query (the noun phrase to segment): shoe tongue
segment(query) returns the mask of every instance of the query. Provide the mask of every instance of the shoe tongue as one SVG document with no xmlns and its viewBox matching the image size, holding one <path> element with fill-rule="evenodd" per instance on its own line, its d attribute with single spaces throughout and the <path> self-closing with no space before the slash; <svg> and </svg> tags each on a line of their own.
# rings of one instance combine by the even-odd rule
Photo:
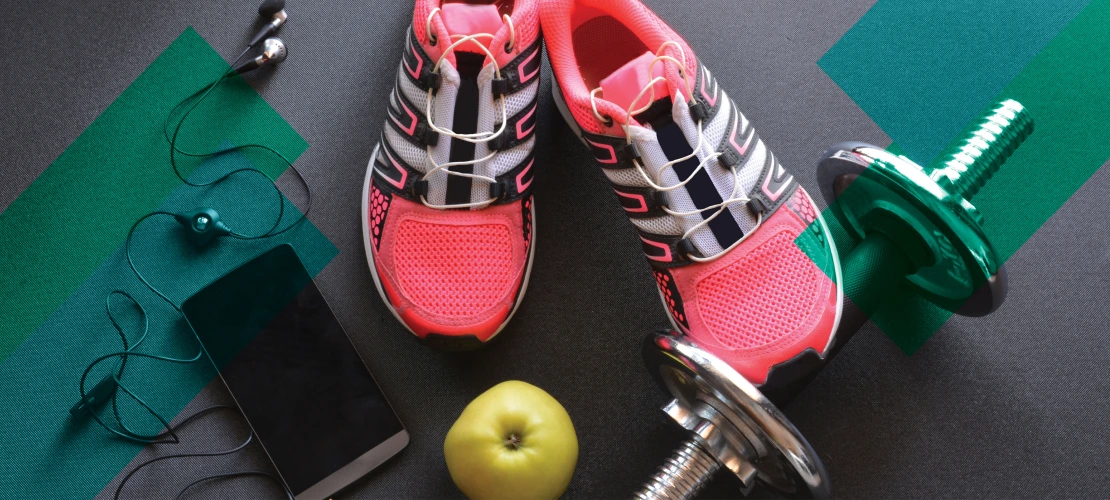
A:
<svg viewBox="0 0 1110 500">
<path fill-rule="evenodd" d="M 599 82 L 605 98 L 622 109 L 628 109 L 648 84 L 651 80 L 664 75 L 664 61 L 659 61 L 652 68 L 651 63 L 657 56 L 653 53 L 649 51 L 630 61 Z M 669 85 L 664 79 L 654 84 L 654 100 L 651 107 L 635 117 L 638 121 L 642 121 L 642 116 L 648 114 L 657 115 L 656 109 L 670 110 L 670 96 Z M 636 102 L 633 111 L 646 108 L 649 103 L 648 99 L 652 98 L 651 91 L 647 90 Z"/>
<path fill-rule="evenodd" d="M 472 35 L 482 33 L 494 35 L 504 26 L 496 5 L 489 4 L 447 3 L 442 5 L 440 13 L 447 30 L 452 35 Z M 455 50 L 460 52 L 485 53 L 472 42 L 459 45 Z M 488 48 L 492 40 L 488 37 L 481 37 L 475 41 Z"/>
</svg>

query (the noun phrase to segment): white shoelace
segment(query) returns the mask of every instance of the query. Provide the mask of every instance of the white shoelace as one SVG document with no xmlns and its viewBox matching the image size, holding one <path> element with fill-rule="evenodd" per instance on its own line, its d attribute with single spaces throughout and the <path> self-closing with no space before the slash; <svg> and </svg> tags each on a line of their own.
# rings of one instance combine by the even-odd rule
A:
<svg viewBox="0 0 1110 500">
<path fill-rule="evenodd" d="M 663 185 L 662 177 L 665 171 L 674 165 L 695 157 L 703 146 L 707 146 L 704 135 L 704 120 L 699 119 L 697 123 L 698 137 L 697 145 L 690 154 L 667 162 L 659 169 L 654 178 L 648 173 L 644 165 L 637 159 L 632 160 L 637 171 L 652 189 L 662 192 L 669 192 L 686 186 L 697 174 L 703 170 L 709 161 L 720 157 L 723 153 L 714 151 L 700 161 L 697 167 L 684 179 L 673 185 Z M 700 214 L 709 210 L 716 210 L 712 214 L 688 229 L 682 234 L 681 238 L 688 238 L 737 203 L 747 204 L 751 199 L 744 195 L 739 195 L 741 190 L 738 172 L 735 165 L 729 168 L 733 177 L 733 189 L 728 199 L 716 204 L 692 211 L 674 211 L 666 206 L 661 207 L 665 212 L 673 216 L 683 218 Z M 681 46 L 675 42 L 669 41 L 662 44 L 648 67 L 648 75 L 652 75 L 652 69 L 657 62 L 665 63 L 670 62 L 677 65 L 689 95 L 694 95 L 686 71 L 686 56 Z M 667 81 L 662 75 L 651 79 L 639 93 L 626 110 L 625 122 L 622 127 L 626 135 L 627 144 L 632 145 L 630 125 L 633 116 L 646 110 L 655 102 L 655 84 Z M 720 252 L 709 257 L 686 256 L 694 262 L 709 262 L 719 258 L 743 242 L 760 227 L 763 221 L 763 214 L 759 212 L 756 225 L 742 237 Z M 606 119 L 598 112 L 595 99 L 598 92 L 603 90 L 599 87 L 591 91 L 591 105 L 596 119 L 602 124 L 611 124 L 612 118 Z M 671 56 L 661 54 L 668 45 L 673 46 L 681 54 L 681 61 Z M 634 110 L 634 107 L 648 91 L 649 98 L 646 104 Z"/>
<path fill-rule="evenodd" d="M 447 128 L 442 128 L 436 125 L 433 111 L 434 89 L 428 88 L 425 110 L 425 118 L 430 128 L 439 134 L 475 144 L 486 143 L 495 139 L 507 130 L 507 109 L 505 95 L 499 96 L 501 117 L 499 130 L 461 135 Z M 484 157 L 466 161 L 460 161 L 437 164 L 432 153 L 432 146 L 426 146 L 427 158 L 433 167 L 423 174 L 420 180 L 425 181 L 438 172 L 461 177 L 480 180 L 492 184 L 498 182 L 494 177 L 448 170 L 452 167 L 478 164 L 492 159 L 499 151 L 492 151 Z M 490 61 L 494 69 L 494 77 L 501 80 L 500 66 L 490 50 L 478 40 L 487 38 L 491 40 L 495 38 L 495 34 L 485 33 L 468 35 L 451 35 L 452 43 L 444 50 L 432 69 L 432 73 L 438 74 L 441 65 L 448 55 L 461 45 L 470 42 L 482 50 Z M 441 210 L 480 207 L 487 206 L 499 199 L 492 198 L 482 201 L 458 204 L 432 204 L 422 193 L 421 202 L 427 207 Z M 515 49 L 515 29 L 510 15 L 504 13 L 501 18 L 509 28 L 510 37 L 505 49 L 510 54 Z M 432 18 L 440 12 L 441 8 L 434 8 L 430 13 L 425 23 L 426 37 L 434 46 L 437 42 L 431 31 Z"/>
</svg>

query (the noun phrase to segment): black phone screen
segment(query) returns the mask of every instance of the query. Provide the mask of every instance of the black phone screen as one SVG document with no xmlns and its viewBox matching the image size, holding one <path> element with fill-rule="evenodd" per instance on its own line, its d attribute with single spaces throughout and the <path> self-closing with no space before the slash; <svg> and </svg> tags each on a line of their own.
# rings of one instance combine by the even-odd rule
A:
<svg viewBox="0 0 1110 500">
<path fill-rule="evenodd" d="M 402 431 L 403 427 L 291 246 L 283 245 L 265 253 L 210 284 L 185 302 L 182 311 L 286 484 L 296 496 Z"/>
</svg>

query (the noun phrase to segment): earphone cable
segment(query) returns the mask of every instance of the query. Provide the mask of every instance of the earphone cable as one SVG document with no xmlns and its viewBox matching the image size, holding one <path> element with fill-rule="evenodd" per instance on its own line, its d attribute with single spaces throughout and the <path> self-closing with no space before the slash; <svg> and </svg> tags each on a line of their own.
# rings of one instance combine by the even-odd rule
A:
<svg viewBox="0 0 1110 500">
<path fill-rule="evenodd" d="M 175 442 L 177 438 L 167 420 L 142 398 L 135 394 L 122 380 L 129 356 L 153 359 L 160 361 L 184 364 L 195 362 L 203 356 L 203 351 L 198 344 L 196 355 L 185 358 L 179 358 L 134 352 L 147 338 L 149 331 L 149 317 L 145 309 L 131 294 L 121 290 L 112 290 L 105 298 L 106 314 L 120 338 L 123 345 L 123 351 L 103 355 L 92 361 L 83 372 L 79 382 L 79 391 L 82 401 L 87 399 L 89 393 L 86 388 L 86 383 L 89 373 L 101 363 L 113 358 L 119 358 L 119 366 L 97 384 L 93 391 L 102 384 L 112 385 L 111 398 L 113 417 L 119 428 L 111 427 L 94 411 L 88 411 L 93 419 L 107 431 L 126 439 L 142 443 Z M 161 423 L 165 431 L 152 435 L 142 434 L 131 429 L 120 415 L 118 399 L 120 389 Z M 130 343 L 112 308 L 111 298 L 117 295 L 126 297 L 138 310 L 143 322 L 142 332 L 134 343 Z M 171 212 L 157 211 L 145 215 L 132 224 L 125 239 L 125 256 L 132 271 L 143 284 L 180 314 L 180 308 L 169 297 L 152 285 L 135 265 L 130 252 L 131 241 L 135 231 L 141 223 L 150 218 L 159 215 L 174 216 Z"/>
<path fill-rule="evenodd" d="M 243 172 L 252 172 L 269 179 L 264 172 L 252 167 L 236 169 L 208 182 L 196 182 L 188 180 L 182 173 L 177 161 L 177 154 L 197 158 L 213 158 L 224 154 L 251 149 L 259 149 L 269 152 L 278 158 L 290 169 L 294 172 L 305 191 L 306 207 L 302 214 L 293 223 L 281 230 L 277 230 L 284 216 L 284 198 L 275 183 L 274 187 L 279 199 L 279 215 L 272 227 L 265 232 L 257 235 L 247 235 L 233 232 L 230 236 L 244 240 L 267 238 L 287 232 L 304 220 L 312 209 L 312 191 L 302 171 L 283 153 L 269 146 L 252 143 L 233 146 L 210 152 L 199 153 L 183 150 L 177 144 L 180 131 L 192 113 L 225 79 L 235 76 L 235 69 L 229 69 L 213 82 L 198 90 L 171 109 L 163 125 L 163 133 L 170 146 L 170 162 L 174 173 L 185 184 L 195 187 L 205 187 L 217 184 L 236 174 Z M 176 122 L 172 135 L 169 130 L 171 120 L 178 109 L 191 101 L 191 104 Z M 230 66 L 235 67 L 250 50 L 241 53 Z"/>
<path fill-rule="evenodd" d="M 83 372 L 79 384 L 81 400 L 70 412 L 75 414 L 87 413 L 102 427 L 114 435 L 143 444 L 159 444 L 180 443 L 177 430 L 205 415 L 221 409 L 239 410 L 227 405 L 210 406 L 187 416 L 176 425 L 172 425 L 148 403 L 129 388 L 123 381 L 127 361 L 131 356 L 167 362 L 185 364 L 196 362 L 204 356 L 204 351 L 198 340 L 196 355 L 182 358 L 134 352 L 146 339 L 149 332 L 149 318 L 145 308 L 130 294 L 121 290 L 112 290 L 105 298 L 106 314 L 119 335 L 123 346 L 123 351 L 104 355 L 92 361 Z M 272 226 L 262 234 L 250 235 L 230 231 L 228 235 L 241 241 L 274 237 L 291 230 L 307 219 L 312 206 L 312 190 L 303 173 L 280 151 L 265 145 L 250 143 L 206 153 L 189 152 L 178 147 L 177 140 L 185 122 L 196 108 L 226 79 L 237 74 L 235 69 L 250 52 L 253 46 L 244 50 L 231 64 L 231 69 L 222 73 L 217 79 L 184 99 L 171 109 L 163 125 L 163 133 L 170 146 L 170 162 L 174 173 L 182 183 L 194 187 L 214 186 L 237 174 L 251 172 L 266 177 L 278 197 L 278 214 Z M 278 230 L 285 216 L 285 199 L 280 189 L 263 171 L 253 167 L 234 169 L 209 182 L 199 183 L 187 180 L 177 165 L 177 154 L 197 158 L 213 158 L 224 154 L 248 149 L 259 149 L 270 152 L 293 170 L 305 191 L 306 207 L 301 216 L 284 228 Z M 165 430 L 153 435 L 139 433 L 127 425 L 121 415 L 118 401 L 121 390 L 157 420 Z M 139 281 L 153 293 L 168 304 L 179 314 L 183 314 L 181 307 L 151 283 L 135 264 L 131 252 L 131 244 L 136 230 L 147 219 L 160 215 L 178 216 L 172 212 L 156 211 L 142 216 L 132 224 L 125 239 L 125 257 L 129 267 Z M 112 308 L 112 298 L 117 295 L 125 297 L 138 309 L 143 325 L 142 332 L 134 342 L 129 341 Z M 148 465 L 170 458 L 219 456 L 238 452 L 247 446 L 254 438 L 251 430 L 246 439 L 234 448 L 218 452 L 178 454 L 161 457 L 142 463 L 124 476 L 115 492 L 114 498 L 118 499 L 125 484 L 136 473 Z M 241 471 L 208 476 L 194 481 L 179 491 L 176 499 L 198 484 L 219 479 L 252 476 L 263 476 L 275 481 L 290 500 L 294 497 L 280 478 L 268 472 L 256 471 Z M 91 390 L 96 394 L 91 397 L 85 386 L 89 374 L 97 365 L 110 359 L 118 359 L 118 365 Z M 108 425 L 93 406 L 101 404 L 110 391 L 112 413 L 118 428 Z M 191 101 L 188 107 L 170 135 L 169 122 L 176 112 Z"/>
<path fill-rule="evenodd" d="M 118 428 L 108 425 L 93 408 L 88 412 L 99 425 L 111 433 L 129 440 L 145 443 L 177 442 L 177 437 L 167 420 L 127 386 L 122 380 L 128 358 L 132 356 L 174 363 L 192 363 L 203 357 L 203 349 L 198 345 L 196 354 L 186 358 L 180 358 L 133 352 L 147 337 L 150 322 L 145 308 L 131 295 L 121 290 L 113 290 L 106 298 L 106 312 L 123 343 L 123 351 L 104 355 L 91 362 L 86 368 L 80 380 L 79 391 L 83 402 L 89 395 L 85 386 L 88 375 L 99 364 L 109 359 L 119 358 L 119 367 L 98 383 L 114 386 L 111 391 L 112 413 Z M 262 171 L 254 168 L 240 168 L 227 173 L 212 181 L 204 183 L 193 183 L 183 177 L 174 160 L 177 136 L 185 119 L 223 80 L 235 74 L 233 70 L 228 70 L 204 88 L 195 92 L 173 108 L 170 115 L 191 100 L 195 100 L 175 128 L 172 138 L 168 136 L 169 115 L 163 126 L 163 130 L 171 147 L 171 163 L 176 176 L 187 185 L 198 187 L 215 185 L 238 173 L 253 172 L 269 179 Z M 182 152 L 190 156 L 217 156 L 250 147 L 260 148 L 273 153 L 294 169 L 306 189 L 308 206 L 302 216 L 284 229 L 277 230 L 284 216 L 285 202 L 280 190 L 271 182 L 278 197 L 279 206 L 278 215 L 274 223 L 266 232 L 256 235 L 248 235 L 232 232 L 230 236 L 243 240 L 263 239 L 279 235 L 295 227 L 306 218 L 311 205 L 311 190 L 302 173 L 281 153 L 267 146 L 252 144 L 229 148 L 206 154 Z M 152 435 L 136 432 L 126 424 L 119 411 L 118 394 L 121 390 L 160 422 L 165 431 Z M 139 310 L 144 322 L 143 332 L 135 342 L 130 345 L 111 308 L 111 297 L 118 294 L 127 297 Z M 159 215 L 172 216 L 177 214 L 164 211 L 155 211 L 142 216 L 132 224 L 125 239 L 124 252 L 128 266 L 142 284 L 176 311 L 182 313 L 179 305 L 151 283 L 135 264 L 131 251 L 132 240 L 138 227 L 148 219 Z M 235 66 L 250 52 L 249 47 L 235 59 L 231 65 Z"/>
<path fill-rule="evenodd" d="M 168 455 L 154 458 L 146 461 L 136 466 L 123 477 L 117 486 L 113 496 L 113 500 L 119 500 L 124 487 L 134 475 L 148 466 L 161 461 L 178 458 L 205 457 L 212 457 L 229 455 L 242 450 L 252 442 L 254 436 L 253 431 L 248 428 L 248 435 L 241 443 L 229 449 L 215 452 L 185 453 Z M 178 498 L 194 486 L 203 482 L 223 478 L 253 476 L 264 476 L 273 480 L 278 484 L 289 499 L 293 500 L 293 495 L 279 478 L 270 473 L 259 471 L 239 471 L 241 472 L 227 473 L 207 476 L 192 482 L 180 490 L 174 498 Z M 213 405 L 197 411 L 180 422 L 172 429 L 177 430 L 205 415 L 221 410 L 229 410 L 241 414 L 236 407 L 225 405 Z"/>
<path fill-rule="evenodd" d="M 139 271 L 134 262 L 131 253 L 131 243 L 135 232 L 141 223 L 154 216 L 162 215 L 174 217 L 174 213 L 163 211 L 157 211 L 146 214 L 135 221 L 129 230 L 125 239 L 124 252 L 126 260 L 131 270 L 142 284 L 177 311 L 180 312 L 180 307 L 175 303 L 169 297 L 152 285 L 144 275 Z"/>
<path fill-rule="evenodd" d="M 292 492 L 287 489 L 281 479 L 271 473 L 260 471 L 237 471 L 237 472 L 217 474 L 203 477 L 192 482 L 181 490 L 175 495 L 174 500 L 179 499 L 188 491 L 195 486 L 205 482 L 223 479 L 242 477 L 259 476 L 268 478 L 280 485 L 288 500 L 294 500 Z"/>
</svg>

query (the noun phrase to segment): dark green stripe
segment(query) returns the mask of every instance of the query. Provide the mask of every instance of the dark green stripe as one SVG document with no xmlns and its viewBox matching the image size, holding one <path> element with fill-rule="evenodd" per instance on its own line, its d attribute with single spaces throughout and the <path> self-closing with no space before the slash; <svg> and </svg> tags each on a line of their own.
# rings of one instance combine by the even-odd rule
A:
<svg viewBox="0 0 1110 500">
<path fill-rule="evenodd" d="M 89 362 L 102 355 L 119 351 L 121 343 L 104 312 L 106 293 L 116 288 L 131 292 L 148 310 L 151 331 L 139 352 L 186 357 L 197 350 L 196 338 L 179 315 L 139 284 L 128 268 L 119 247 L 0 365 L 0 456 L 0 498 L 91 498 L 131 463 L 144 446 L 112 436 L 88 418 L 72 418 L 67 411 L 78 399 L 78 379 Z M 137 233 L 132 254 L 145 275 L 161 290 L 178 302 L 237 265 L 283 242 L 291 243 L 314 276 L 338 253 L 335 247 L 309 222 L 273 239 L 249 241 L 219 240 L 200 252 L 184 243 L 178 224 L 167 218 L 150 219 Z M 213 379 L 215 372 L 208 359 L 186 365 L 140 359 L 129 360 L 123 381 L 171 421 Z M 238 178 L 210 193 L 181 185 L 161 206 L 168 209 L 201 205 L 216 206 L 237 229 L 257 231 L 272 221 L 276 200 L 264 181 Z M 183 432 L 187 439 L 181 444 L 159 446 L 167 454 L 177 450 L 209 450 L 223 445 L 205 440 L 206 420 Z M 159 423 L 121 395 L 123 416 L 132 427 L 148 433 L 157 432 Z M 136 339 L 142 323 L 125 300 L 117 300 L 116 308 L 130 339 Z M 221 159 L 221 171 L 247 165 L 241 155 L 229 155 Z M 107 363 L 91 377 L 94 384 L 113 364 Z M 237 418 L 232 414 L 220 414 L 211 419 Z M 101 414 L 111 418 L 111 407 L 101 409 Z"/>
<path fill-rule="evenodd" d="M 1085 9 L 1039 53 L 1001 93 L 982 102 L 964 103 L 969 108 L 981 111 L 997 99 L 1012 98 L 1024 104 L 1035 120 L 1035 131 L 985 187 L 975 196 L 974 203 L 987 218 L 984 226 L 1001 259 L 1007 261 L 1110 157 L 1110 142 L 1106 139 L 1110 126 L 1110 79 L 1106 75 L 1110 65 L 1110 38 L 1106 35 L 1110 20 L 1110 1 L 1094 1 Z M 916 351 L 952 314 L 904 291 L 893 295 L 872 318 L 907 355 Z M 833 217 L 827 209 L 823 216 Z"/>
<path fill-rule="evenodd" d="M 1002 89 L 1088 5 L 1089 0 L 948 0 L 940 2 L 925 1 L 879 0 L 817 63 L 895 142 L 901 144 L 917 161 L 928 162 Z"/>
<path fill-rule="evenodd" d="M 121 242 L 132 221 L 160 204 L 180 183 L 168 167 L 168 148 L 162 136 L 161 123 L 175 104 L 228 69 L 227 64 L 193 29 L 187 28 L 0 216 L 0 312 L 0 361 L 6 358 L 66 297 L 70 295 Z M 199 108 L 199 119 L 182 131 L 181 147 L 192 150 L 211 150 L 226 140 L 236 144 L 262 142 L 295 159 L 308 145 L 248 84 L 235 77 L 211 97 L 216 105 Z M 250 155 L 250 159 L 275 179 L 285 166 Z"/>
</svg>

